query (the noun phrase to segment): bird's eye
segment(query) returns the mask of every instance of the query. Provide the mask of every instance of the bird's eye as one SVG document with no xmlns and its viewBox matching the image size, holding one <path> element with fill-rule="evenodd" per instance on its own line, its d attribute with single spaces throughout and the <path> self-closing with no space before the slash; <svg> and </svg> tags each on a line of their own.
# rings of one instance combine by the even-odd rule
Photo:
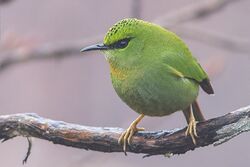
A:
<svg viewBox="0 0 250 167">
<path fill-rule="evenodd" d="M 119 41 L 118 41 L 114 44 L 114 48 L 119 49 L 121 49 L 127 47 L 128 44 L 131 39 L 132 38 L 125 38 L 127 39 L 123 39 Z"/>
</svg>

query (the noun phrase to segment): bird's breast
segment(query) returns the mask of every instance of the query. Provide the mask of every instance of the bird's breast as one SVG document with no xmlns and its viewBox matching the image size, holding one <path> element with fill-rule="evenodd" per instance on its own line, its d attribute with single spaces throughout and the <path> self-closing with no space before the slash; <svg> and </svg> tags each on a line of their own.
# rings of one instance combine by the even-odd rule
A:
<svg viewBox="0 0 250 167">
<path fill-rule="evenodd" d="M 198 94 L 198 84 L 197 84 L 191 80 L 184 78 L 178 78 L 170 74 L 165 70 L 156 66 L 152 67 L 148 66 L 150 67 L 144 68 L 140 68 L 132 70 L 124 70 L 111 67 L 111 77 L 113 86 L 120 98 L 131 108 L 137 112 L 140 113 L 151 116 L 159 116 L 168 115 L 178 110 L 183 109 L 193 102 L 196 98 Z"/>
</svg>

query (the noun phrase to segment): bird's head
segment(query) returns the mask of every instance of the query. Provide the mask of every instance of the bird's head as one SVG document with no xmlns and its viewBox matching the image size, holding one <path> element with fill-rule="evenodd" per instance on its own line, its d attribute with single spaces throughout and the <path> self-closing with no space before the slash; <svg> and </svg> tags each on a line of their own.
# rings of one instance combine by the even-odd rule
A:
<svg viewBox="0 0 250 167">
<path fill-rule="evenodd" d="M 123 67 L 128 67 L 126 68 L 132 67 L 139 64 L 144 56 L 145 58 L 147 54 L 154 51 L 155 47 L 151 46 L 157 45 L 160 35 L 157 31 L 160 27 L 148 22 L 132 18 L 124 19 L 120 21 L 111 27 L 104 38 L 103 43 L 89 46 L 82 49 L 81 52 L 96 50 L 103 51 L 107 59 L 110 64 L 114 64 Z M 150 52 L 148 50 L 146 49 L 150 49 Z"/>
</svg>

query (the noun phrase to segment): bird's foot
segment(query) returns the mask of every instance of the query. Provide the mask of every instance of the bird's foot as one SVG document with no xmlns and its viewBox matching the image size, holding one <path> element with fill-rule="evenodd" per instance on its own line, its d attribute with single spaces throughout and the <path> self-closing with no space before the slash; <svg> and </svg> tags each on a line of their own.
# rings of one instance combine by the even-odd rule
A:
<svg viewBox="0 0 250 167">
<path fill-rule="evenodd" d="M 137 123 L 138 122 L 133 122 L 126 131 L 123 132 L 118 141 L 119 144 L 123 145 L 123 150 L 125 154 L 126 155 L 127 155 L 126 152 L 127 148 L 127 144 L 130 145 L 131 143 L 132 136 L 137 132 L 140 131 L 144 131 L 144 128 L 138 128 L 136 127 Z"/>
<path fill-rule="evenodd" d="M 185 133 L 186 136 L 190 135 L 194 144 L 196 145 L 196 139 L 194 139 L 198 137 L 196 129 L 196 122 L 193 116 L 193 119 L 192 116 L 189 122 L 188 126 Z"/>
</svg>

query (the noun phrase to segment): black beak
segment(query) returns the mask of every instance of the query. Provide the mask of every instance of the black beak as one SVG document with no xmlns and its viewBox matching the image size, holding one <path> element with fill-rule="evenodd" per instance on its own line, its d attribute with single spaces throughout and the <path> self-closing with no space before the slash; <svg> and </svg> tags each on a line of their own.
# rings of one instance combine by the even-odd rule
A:
<svg viewBox="0 0 250 167">
<path fill-rule="evenodd" d="M 80 52 L 90 51 L 95 50 L 105 50 L 109 49 L 109 47 L 103 44 L 94 44 L 96 45 L 92 45 L 81 49 Z"/>
</svg>

